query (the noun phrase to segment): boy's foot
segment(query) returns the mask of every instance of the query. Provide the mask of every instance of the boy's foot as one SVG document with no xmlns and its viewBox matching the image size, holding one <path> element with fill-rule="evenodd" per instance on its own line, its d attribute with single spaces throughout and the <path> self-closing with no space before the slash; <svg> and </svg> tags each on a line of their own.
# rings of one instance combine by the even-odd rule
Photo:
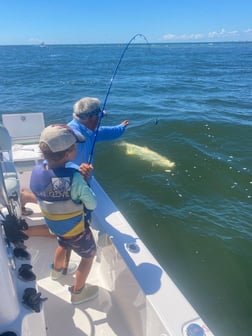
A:
<svg viewBox="0 0 252 336">
<path fill-rule="evenodd" d="M 97 297 L 99 291 L 99 287 L 97 286 L 93 286 L 89 285 L 91 286 L 86 286 L 77 292 L 72 292 L 72 289 L 70 289 L 71 295 L 71 300 L 72 304 L 77 304 L 81 303 L 86 302 L 95 298 L 96 297 Z"/>
<path fill-rule="evenodd" d="M 63 276 L 64 275 L 66 275 L 62 272 L 64 268 L 57 270 L 53 268 L 53 264 L 50 265 L 51 269 L 51 279 L 53 280 L 57 280 Z M 75 273 L 78 267 L 79 266 L 75 263 L 69 263 L 68 266 L 67 271 L 67 275 Z"/>
</svg>

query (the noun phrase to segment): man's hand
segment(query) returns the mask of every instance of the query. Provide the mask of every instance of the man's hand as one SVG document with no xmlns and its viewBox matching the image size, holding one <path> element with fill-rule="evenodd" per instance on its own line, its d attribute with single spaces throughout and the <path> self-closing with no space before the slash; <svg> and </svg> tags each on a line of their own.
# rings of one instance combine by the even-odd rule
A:
<svg viewBox="0 0 252 336">
<path fill-rule="evenodd" d="M 123 126 L 126 127 L 128 126 L 129 122 L 129 120 L 124 120 L 122 123 Z"/>
</svg>

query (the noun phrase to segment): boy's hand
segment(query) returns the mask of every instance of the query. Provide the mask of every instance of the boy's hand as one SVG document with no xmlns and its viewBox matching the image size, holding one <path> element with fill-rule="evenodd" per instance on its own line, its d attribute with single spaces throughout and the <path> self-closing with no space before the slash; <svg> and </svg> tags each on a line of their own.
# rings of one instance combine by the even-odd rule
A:
<svg viewBox="0 0 252 336">
<path fill-rule="evenodd" d="M 79 170 L 82 175 L 87 182 L 89 182 L 90 175 L 92 170 L 93 170 L 93 165 L 91 164 L 83 163 L 79 166 Z"/>
</svg>

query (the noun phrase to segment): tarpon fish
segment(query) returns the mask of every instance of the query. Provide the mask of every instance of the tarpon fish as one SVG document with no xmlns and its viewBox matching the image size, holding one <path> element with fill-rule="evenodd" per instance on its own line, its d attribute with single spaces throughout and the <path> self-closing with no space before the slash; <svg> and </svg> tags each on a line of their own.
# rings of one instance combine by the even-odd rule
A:
<svg viewBox="0 0 252 336">
<path fill-rule="evenodd" d="M 152 166 L 158 166 L 166 169 L 164 170 L 168 172 L 175 166 L 175 163 L 171 161 L 167 158 L 151 150 L 147 147 L 143 147 L 133 144 L 122 141 L 117 145 L 124 147 L 127 155 L 133 155 L 137 157 L 141 160 L 143 160 L 151 163 Z"/>
</svg>

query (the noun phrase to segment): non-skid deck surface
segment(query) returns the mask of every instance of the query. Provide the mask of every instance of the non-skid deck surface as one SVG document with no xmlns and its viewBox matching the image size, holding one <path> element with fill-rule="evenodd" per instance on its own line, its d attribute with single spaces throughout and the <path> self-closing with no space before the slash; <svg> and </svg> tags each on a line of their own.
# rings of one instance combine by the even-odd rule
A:
<svg viewBox="0 0 252 336">
<path fill-rule="evenodd" d="M 95 336 L 111 336 L 115 335 L 124 336 L 129 336 L 130 334 L 115 302 L 114 302 L 112 293 L 106 288 L 102 282 L 102 278 L 99 272 L 101 260 L 95 261 L 88 279 L 89 284 L 99 285 L 99 294 L 97 298 L 88 302 L 76 305 L 72 305 L 70 301 L 70 294 L 68 290 L 68 286 L 72 285 L 74 280 L 73 275 L 67 275 L 62 277 L 56 281 L 51 280 L 49 266 L 53 259 L 54 253 L 57 246 L 57 242 L 55 238 L 31 237 L 26 243 L 28 250 L 32 257 L 33 270 L 37 277 L 38 291 L 42 293 L 42 298 L 49 298 L 43 304 L 45 315 L 48 336 L 78 336 L 82 335 Z M 72 251 L 70 262 L 79 263 L 79 257 Z"/>
</svg>

